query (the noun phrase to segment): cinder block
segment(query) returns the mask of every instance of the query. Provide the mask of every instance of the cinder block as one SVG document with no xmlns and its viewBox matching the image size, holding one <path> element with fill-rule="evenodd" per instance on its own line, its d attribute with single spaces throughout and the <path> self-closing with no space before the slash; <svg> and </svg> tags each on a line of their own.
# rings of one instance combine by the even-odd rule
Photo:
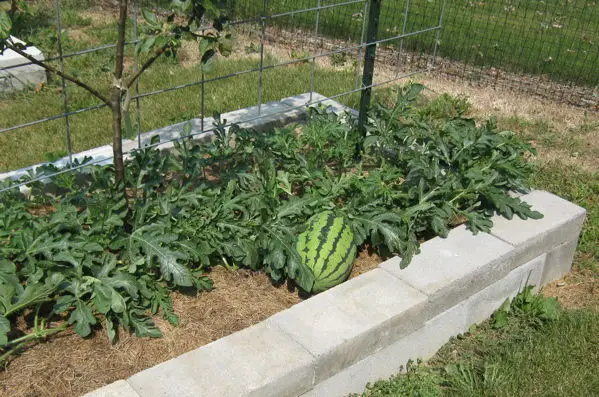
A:
<svg viewBox="0 0 599 397">
<path fill-rule="evenodd" d="M 264 322 L 219 340 L 169 361 L 135 375 L 128 380 L 142 397 L 167 396 L 188 397 L 199 396 L 208 397 L 241 396 L 280 397 L 300 395 L 312 386 L 314 375 L 313 357 L 304 349 L 287 335 L 267 322 Z"/>
<path fill-rule="evenodd" d="M 424 326 L 379 351 L 344 370 L 317 384 L 313 389 L 301 397 L 344 397 L 351 393 L 362 393 L 367 383 L 387 378 L 399 372 L 404 371 L 409 360 L 427 359 L 433 356 L 451 337 L 466 331 L 466 306 L 462 303 L 452 308 L 427 322 Z"/>
<path fill-rule="evenodd" d="M 330 112 L 340 115 L 346 112 L 348 112 L 356 116 L 359 115 L 357 111 L 338 102 L 330 99 L 314 91 L 311 96 L 309 92 L 282 99 L 281 102 L 293 108 L 299 109 L 303 107 L 314 106 L 324 106 Z"/>
<path fill-rule="evenodd" d="M 456 305 L 467 298 L 480 291 L 511 270 L 513 259 L 513 247 L 506 243 L 486 233 L 479 233 L 475 236 L 463 226 L 452 230 L 446 239 L 437 237 L 422 244 L 421 253 L 415 257 L 406 269 L 400 269 L 399 265 L 400 259 L 396 257 L 381 264 L 381 268 L 393 274 L 410 285 L 429 296 L 426 312 L 426 317 L 431 318 Z"/>
<path fill-rule="evenodd" d="M 44 68 L 30 63 L 30 61 L 10 49 L 6 49 L 0 56 L 0 92 L 8 92 L 25 89 L 46 81 L 46 72 Z M 37 48 L 33 46 L 28 46 L 24 51 L 29 55 L 42 62 L 45 59 L 44 54 Z M 14 44 L 25 44 L 24 42 L 12 36 L 8 39 Z"/>
<path fill-rule="evenodd" d="M 503 303 L 507 298 L 511 299 L 527 285 L 533 285 L 537 291 L 541 285 L 541 281 L 546 262 L 547 255 L 544 254 L 513 270 L 506 276 L 502 279 L 492 284 L 469 298 L 466 302 L 468 310 L 468 318 L 467 325 L 476 324 L 488 319 Z"/>
<path fill-rule="evenodd" d="M 156 136 L 160 136 L 160 142 L 164 143 L 158 146 L 162 150 L 171 149 L 174 145 L 172 141 L 180 138 L 185 135 L 184 128 L 189 123 L 191 127 L 190 134 L 193 135 L 194 140 L 199 140 L 204 139 L 213 135 L 214 121 L 212 117 L 204 118 L 203 129 L 202 128 L 202 120 L 198 118 L 193 119 L 161 128 L 141 134 L 139 139 L 132 139 L 133 147 L 130 149 L 137 149 L 139 140 L 142 148 L 151 145 L 152 139 Z M 203 134 L 201 133 L 207 131 Z"/>
<path fill-rule="evenodd" d="M 308 112 L 304 109 L 293 109 L 281 101 L 277 102 L 270 102 L 262 105 L 261 107 L 255 106 L 226 113 L 221 115 L 221 118 L 229 124 L 236 123 L 242 128 L 262 130 L 266 130 L 302 120 L 306 118 Z"/>
<path fill-rule="evenodd" d="M 574 240 L 564 243 L 558 246 L 549 252 L 547 256 L 547 261 L 540 285 L 545 285 L 553 281 L 558 280 L 567 274 L 571 269 L 578 242 L 578 238 Z"/>
<path fill-rule="evenodd" d="M 549 252 L 560 245 L 577 239 L 584 221 L 586 210 L 559 197 L 545 191 L 534 191 L 522 197 L 523 200 L 531 205 L 533 209 L 542 213 L 544 218 L 537 220 L 523 220 L 517 217 L 511 220 L 498 216 L 493 217 L 494 225 L 491 234 L 513 245 L 516 249 L 517 261 L 513 264 L 517 266 L 528 261 L 544 253 Z"/>
<path fill-rule="evenodd" d="M 289 336 L 271 323 L 267 321 L 217 341 L 208 347 L 213 353 L 218 355 L 223 366 L 240 378 L 245 390 L 244 396 L 265 397 L 269 396 L 276 397 L 297 396 L 309 389 L 313 385 L 315 366 L 315 361 L 313 356 Z"/>
<path fill-rule="evenodd" d="M 131 386 L 129 383 L 123 380 L 120 380 L 113 383 L 91 392 L 84 395 L 83 397 L 141 397 Z"/>
<path fill-rule="evenodd" d="M 128 382 L 141 397 L 165 397 L 169 396 L 186 397 L 198 396 L 207 397 L 238 396 L 244 396 L 245 390 L 241 382 L 234 374 L 230 374 L 227 368 L 223 367 L 219 361 L 219 357 L 214 355 L 209 349 L 199 348 L 136 374 L 129 378 Z"/>
<path fill-rule="evenodd" d="M 375 269 L 273 316 L 270 320 L 290 335 L 310 352 L 316 359 L 316 383 L 324 380 L 415 330 L 424 325 L 423 308 L 426 301 L 426 296 L 382 270 Z"/>
</svg>

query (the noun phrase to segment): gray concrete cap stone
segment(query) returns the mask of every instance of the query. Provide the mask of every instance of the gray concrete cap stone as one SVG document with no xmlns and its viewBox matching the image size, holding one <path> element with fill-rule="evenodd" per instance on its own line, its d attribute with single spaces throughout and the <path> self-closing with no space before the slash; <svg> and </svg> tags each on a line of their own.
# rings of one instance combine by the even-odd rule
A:
<svg viewBox="0 0 599 397">
<path fill-rule="evenodd" d="M 538 220 L 522 220 L 516 216 L 512 221 L 498 215 L 493 218 L 494 225 L 491 231 L 492 235 L 515 246 L 518 254 L 519 263 L 514 263 L 517 266 L 553 249 L 562 243 L 574 240 L 578 237 L 586 214 L 586 210 L 559 197 L 544 191 L 534 191 L 521 197 L 523 201 L 529 203 L 533 209 L 542 213 L 544 217 Z"/>
<path fill-rule="evenodd" d="M 229 397 L 253 396 L 268 397 L 296 396 L 311 388 L 314 376 L 313 357 L 284 333 L 266 322 L 263 322 L 159 365 L 134 375 L 128 381 L 142 397 L 168 396 L 179 397 Z"/>
<path fill-rule="evenodd" d="M 123 380 L 120 380 L 113 383 L 91 392 L 84 395 L 83 397 L 140 397 L 138 393 L 133 389 L 129 383 Z"/>
<path fill-rule="evenodd" d="M 382 270 L 375 269 L 273 316 L 270 320 L 290 335 L 316 357 L 316 383 L 325 379 L 422 326 L 424 321 L 422 309 L 426 301 L 426 296 Z"/>
<path fill-rule="evenodd" d="M 506 243 L 486 233 L 479 233 L 475 236 L 462 225 L 452 230 L 446 239 L 437 237 L 422 244 L 421 253 L 415 256 L 407 268 L 401 270 L 399 264 L 400 258 L 396 257 L 381 264 L 381 268 L 395 275 L 410 285 L 428 295 L 430 300 L 427 310 L 427 317 L 430 318 L 448 309 L 502 277 L 509 272 L 513 259 L 513 247 Z"/>
<path fill-rule="evenodd" d="M 218 361 L 218 357 L 208 350 L 200 348 L 187 353 L 136 374 L 127 380 L 140 396 L 147 397 L 214 397 L 243 396 L 245 391 L 239 379 L 232 377 Z"/>
<path fill-rule="evenodd" d="M 247 396 L 265 397 L 269 396 L 276 397 L 297 396 L 311 388 L 314 378 L 314 357 L 296 342 L 292 338 L 270 322 L 266 321 L 213 343 L 207 347 L 220 357 L 219 361 L 236 376 L 240 378 Z"/>
</svg>

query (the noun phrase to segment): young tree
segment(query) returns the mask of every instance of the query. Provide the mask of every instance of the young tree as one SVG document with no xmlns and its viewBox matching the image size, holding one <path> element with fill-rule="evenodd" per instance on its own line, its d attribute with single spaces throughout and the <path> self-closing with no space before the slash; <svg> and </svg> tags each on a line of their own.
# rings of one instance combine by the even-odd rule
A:
<svg viewBox="0 0 599 397">
<path fill-rule="evenodd" d="M 124 63 L 125 59 L 126 31 L 130 0 L 118 0 L 118 35 L 114 71 L 114 76 L 109 95 L 104 94 L 100 89 L 52 66 L 47 62 L 38 60 L 25 51 L 25 46 L 11 39 L 12 23 L 18 11 L 16 7 L 11 7 L 10 11 L 0 13 L 0 55 L 8 48 L 51 73 L 59 76 L 84 89 L 104 103 L 112 112 L 113 149 L 115 172 L 115 180 L 117 184 L 124 180 L 124 166 L 122 146 L 122 121 L 130 90 L 143 73 L 162 56 L 175 56 L 182 40 L 197 40 L 200 50 L 200 60 L 202 71 L 211 69 L 215 56 L 219 53 L 227 56 L 231 51 L 231 34 L 227 29 L 227 19 L 222 7 L 212 0 L 172 0 L 169 14 L 160 16 L 150 10 L 143 10 L 142 36 L 136 46 L 137 53 L 146 57 L 145 61 L 139 69 L 126 77 Z M 210 18 L 211 22 L 209 26 L 202 25 L 205 18 Z"/>
</svg>

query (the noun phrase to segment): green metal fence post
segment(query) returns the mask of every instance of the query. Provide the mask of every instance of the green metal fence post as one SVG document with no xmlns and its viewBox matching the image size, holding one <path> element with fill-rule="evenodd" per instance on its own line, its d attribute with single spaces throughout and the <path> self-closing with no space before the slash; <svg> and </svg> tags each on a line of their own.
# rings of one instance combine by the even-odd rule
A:
<svg viewBox="0 0 599 397">
<path fill-rule="evenodd" d="M 382 0 L 370 0 L 367 35 L 366 39 L 367 47 L 366 45 L 362 84 L 362 88 L 358 124 L 358 129 L 363 138 L 366 134 L 365 126 L 367 119 L 367 114 L 370 106 L 372 93 L 372 87 L 374 75 L 377 43 Z M 362 144 L 360 143 L 357 150 L 358 157 L 362 151 Z"/>
</svg>

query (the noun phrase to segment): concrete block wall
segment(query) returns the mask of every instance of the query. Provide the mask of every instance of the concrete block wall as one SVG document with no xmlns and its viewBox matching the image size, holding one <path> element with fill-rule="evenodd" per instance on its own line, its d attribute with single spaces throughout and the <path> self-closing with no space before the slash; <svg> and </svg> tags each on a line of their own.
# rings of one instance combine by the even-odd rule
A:
<svg viewBox="0 0 599 397">
<path fill-rule="evenodd" d="M 542 220 L 507 220 L 496 216 L 493 232 L 473 235 L 462 226 L 452 230 L 446 239 L 435 238 L 422 244 L 422 251 L 405 270 L 399 269 L 399 257 L 392 258 L 375 269 L 279 313 L 261 323 L 86 395 L 86 397 L 116 396 L 137 397 L 171 396 L 234 397 L 341 397 L 362 392 L 366 384 L 399 372 L 409 359 L 428 359 L 453 336 L 465 332 L 470 325 L 485 320 L 508 298 L 512 297 L 527 284 L 539 287 L 562 276 L 570 270 L 577 241 L 585 216 L 585 210 L 547 192 L 534 191 L 521 198 L 545 215 Z"/>
</svg>

